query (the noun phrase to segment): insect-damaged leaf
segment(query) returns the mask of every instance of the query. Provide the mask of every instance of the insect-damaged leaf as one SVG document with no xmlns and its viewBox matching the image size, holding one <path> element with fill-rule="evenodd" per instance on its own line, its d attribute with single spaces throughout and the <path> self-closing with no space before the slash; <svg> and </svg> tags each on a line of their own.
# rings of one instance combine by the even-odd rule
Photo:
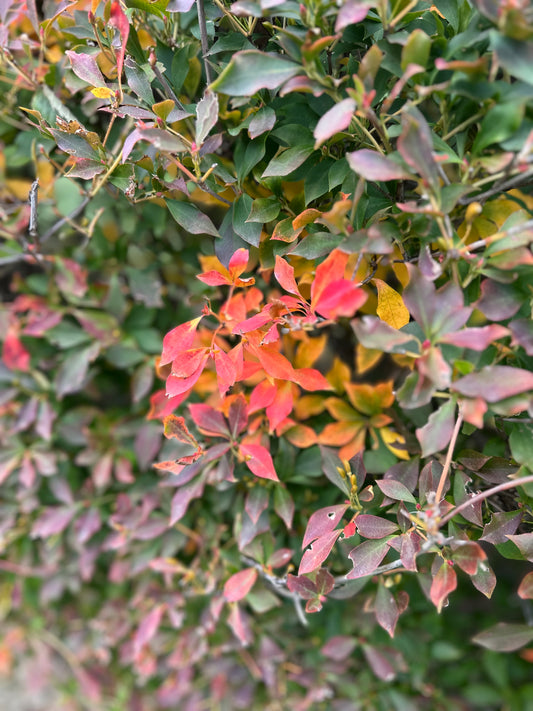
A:
<svg viewBox="0 0 533 711">
<path fill-rule="evenodd" d="M 349 557 L 352 561 L 353 565 L 353 569 L 346 574 L 346 579 L 354 579 L 371 575 L 379 565 L 385 556 L 389 549 L 389 538 L 386 539 L 372 540 L 365 541 L 356 547 L 349 553 Z"/>
<path fill-rule="evenodd" d="M 301 69 L 299 65 L 281 58 L 277 55 L 265 53 L 255 50 L 244 50 L 235 54 L 230 62 L 216 80 L 208 87 L 214 91 L 234 96 L 250 96 L 261 89 L 276 89 L 289 79 L 297 74 Z"/>
<path fill-rule="evenodd" d="M 247 568 L 231 576 L 226 582 L 224 586 L 224 596 L 228 602 L 235 602 L 244 598 L 252 588 L 257 578 L 258 574 L 256 568 Z"/>
<path fill-rule="evenodd" d="M 338 529 L 324 534 L 314 541 L 307 550 L 303 554 L 298 573 L 300 575 L 309 573 L 317 569 L 322 564 L 329 554 L 335 543 L 343 529 Z"/>
<path fill-rule="evenodd" d="M 342 518 L 347 509 L 349 504 L 346 503 L 327 507 L 315 511 L 311 516 L 308 522 L 302 543 L 302 549 L 308 546 L 311 542 L 329 532 L 335 528 Z"/>
</svg>

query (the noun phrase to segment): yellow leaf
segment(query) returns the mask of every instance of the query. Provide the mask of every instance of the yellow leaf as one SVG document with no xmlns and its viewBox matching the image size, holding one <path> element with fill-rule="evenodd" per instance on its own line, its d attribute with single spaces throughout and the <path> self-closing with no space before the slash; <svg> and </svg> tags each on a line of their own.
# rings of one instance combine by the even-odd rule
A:
<svg viewBox="0 0 533 711">
<path fill-rule="evenodd" d="M 366 348 L 359 343 L 358 342 L 356 349 L 356 368 L 359 375 L 369 370 L 376 365 L 383 355 L 383 352 L 379 350 Z"/>
<path fill-rule="evenodd" d="M 399 329 L 409 322 L 410 314 L 403 301 L 402 296 L 385 282 L 380 279 L 372 279 L 377 288 L 378 294 L 378 299 L 377 314 L 381 319 L 394 328 Z"/>
<path fill-rule="evenodd" d="M 307 368 L 312 366 L 322 354 L 327 344 L 327 336 L 324 334 L 314 338 L 308 338 L 300 343 L 298 347 L 294 364 L 295 368 Z"/>
<path fill-rule="evenodd" d="M 115 92 L 107 87 L 96 87 L 90 90 L 93 95 L 97 98 L 104 99 L 108 99 L 114 96 Z"/>
<path fill-rule="evenodd" d="M 405 447 L 405 438 L 389 427 L 384 427 L 379 430 L 382 439 L 386 447 L 399 459 L 408 460 L 410 456 Z"/>
<path fill-rule="evenodd" d="M 349 366 L 338 357 L 335 357 L 333 366 L 326 375 L 327 379 L 333 387 L 336 392 L 341 393 L 344 391 L 346 383 L 350 382 L 351 378 L 351 372 Z"/>
</svg>

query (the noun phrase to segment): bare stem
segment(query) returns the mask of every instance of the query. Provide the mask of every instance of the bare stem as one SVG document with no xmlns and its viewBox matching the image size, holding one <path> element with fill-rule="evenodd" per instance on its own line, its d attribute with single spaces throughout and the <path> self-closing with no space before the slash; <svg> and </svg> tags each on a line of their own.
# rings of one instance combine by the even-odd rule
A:
<svg viewBox="0 0 533 711">
<path fill-rule="evenodd" d="M 488 498 L 497 493 L 504 490 L 517 487 L 529 483 L 533 483 L 533 475 L 525 477 L 521 477 L 515 480 L 505 482 L 473 496 L 453 509 L 440 520 L 439 527 L 441 527 L 454 518 L 457 514 L 478 502 Z"/>
<path fill-rule="evenodd" d="M 443 469 L 436 492 L 435 501 L 438 506 L 443 497 L 444 486 L 448 475 L 456 442 L 463 420 L 462 414 L 459 412 L 449 445 Z"/>
<path fill-rule="evenodd" d="M 206 81 L 208 85 L 212 83 L 212 79 L 211 68 L 209 64 L 208 56 L 209 48 L 205 15 L 204 0 L 197 0 L 197 10 L 201 41 L 202 55 L 206 77 Z"/>
</svg>

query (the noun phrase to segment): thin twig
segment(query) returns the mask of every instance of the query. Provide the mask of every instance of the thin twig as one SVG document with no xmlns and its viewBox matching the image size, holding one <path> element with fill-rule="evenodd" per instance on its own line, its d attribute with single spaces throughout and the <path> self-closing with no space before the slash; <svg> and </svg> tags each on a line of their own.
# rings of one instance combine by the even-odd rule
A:
<svg viewBox="0 0 533 711">
<path fill-rule="evenodd" d="M 463 420 L 463 415 L 459 412 L 449 444 L 444 465 L 439 482 L 435 497 L 435 501 L 437 505 L 441 502 L 446 481 L 449 471 L 457 439 Z"/>
<path fill-rule="evenodd" d="M 454 518 L 457 514 L 478 502 L 488 498 L 493 495 L 507 489 L 514 488 L 529 483 L 533 483 L 533 475 L 525 477 L 521 477 L 517 479 L 503 483 L 473 496 L 454 508 L 439 521 L 439 527 L 441 527 Z"/>
<path fill-rule="evenodd" d="M 30 215 L 28 233 L 32 240 L 36 242 L 38 235 L 37 207 L 38 199 L 38 194 L 39 180 L 37 179 L 33 181 L 29 194 Z"/>
<path fill-rule="evenodd" d="M 75 219 L 84 209 L 90 201 L 90 197 L 88 196 L 83 199 L 81 204 L 76 208 L 67 216 L 62 218 L 58 221 L 43 234 L 40 239 L 40 242 L 43 243 L 56 233 L 64 225 Z"/>
<path fill-rule="evenodd" d="M 533 171 L 522 173 L 498 185 L 493 186 L 492 188 L 484 192 L 471 197 L 460 198 L 458 202 L 461 205 L 468 205 L 474 202 L 481 202 L 494 195 L 498 195 L 501 193 L 517 187 L 522 187 L 530 183 L 533 176 Z"/>
<path fill-rule="evenodd" d="M 206 81 L 209 86 L 212 82 L 212 78 L 211 69 L 208 58 L 209 47 L 205 15 L 204 0 L 197 0 L 197 10 L 200 33 L 201 43 L 202 55 L 206 77 Z"/>
</svg>

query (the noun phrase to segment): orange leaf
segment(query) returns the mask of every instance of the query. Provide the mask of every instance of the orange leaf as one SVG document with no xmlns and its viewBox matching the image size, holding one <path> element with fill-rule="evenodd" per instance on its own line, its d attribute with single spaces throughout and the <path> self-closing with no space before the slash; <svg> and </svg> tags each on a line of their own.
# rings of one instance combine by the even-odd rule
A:
<svg viewBox="0 0 533 711">
<path fill-rule="evenodd" d="M 323 390 L 331 390 L 331 386 L 327 380 L 318 370 L 310 368 L 300 368 L 302 369 L 294 370 L 293 380 L 306 390 L 312 391 Z"/>
<path fill-rule="evenodd" d="M 364 414 L 371 416 L 379 413 L 384 409 L 391 407 L 394 401 L 393 386 L 393 381 L 376 384 L 377 385 L 346 383 L 346 391 L 351 403 L 356 409 Z"/>
<path fill-rule="evenodd" d="M 267 406 L 266 413 L 269 423 L 269 427 L 271 432 L 275 430 L 278 426 L 291 413 L 293 406 L 293 384 L 289 381 L 285 381 L 277 387 L 275 396 L 271 404 Z"/>
</svg>

